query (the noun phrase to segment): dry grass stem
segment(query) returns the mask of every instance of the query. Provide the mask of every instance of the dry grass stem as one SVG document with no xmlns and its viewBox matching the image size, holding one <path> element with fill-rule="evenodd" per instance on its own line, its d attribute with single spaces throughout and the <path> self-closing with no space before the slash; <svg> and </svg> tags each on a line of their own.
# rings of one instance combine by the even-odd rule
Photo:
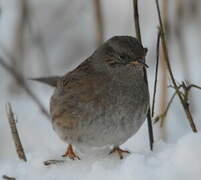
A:
<svg viewBox="0 0 201 180">
<path fill-rule="evenodd" d="M 193 84 L 187 85 L 187 83 L 183 82 L 181 82 L 183 83 L 179 85 L 178 88 L 181 95 L 187 107 L 188 105 L 189 107 L 189 93 L 192 88 L 198 89 L 201 90 L 201 87 Z M 154 119 L 154 123 L 158 122 L 160 119 L 161 123 L 160 121 L 160 126 L 163 126 L 165 118 L 173 101 L 173 100 L 177 94 L 176 89 L 170 100 L 168 103 L 167 107 L 166 107 L 165 111 L 155 118 Z M 174 86 L 169 86 L 174 89 L 175 89 Z"/>
<path fill-rule="evenodd" d="M 141 43 L 142 45 L 141 34 L 140 28 L 139 17 L 138 4 L 138 0 L 133 0 L 134 15 L 134 19 L 135 25 L 136 36 Z M 154 140 L 153 132 L 152 121 L 151 116 L 150 105 L 148 111 L 147 115 L 148 129 L 149 135 L 150 149 L 153 150 L 153 146 Z M 147 84 L 148 87 L 148 85 L 147 74 L 146 69 L 145 67 L 143 68 L 144 72 L 144 79 Z"/>
<path fill-rule="evenodd" d="M 21 159 L 25 161 L 25 162 L 27 161 L 26 156 L 24 152 L 23 146 L 22 146 L 20 138 L 18 132 L 16 125 L 16 120 L 14 116 L 14 114 L 12 110 L 11 104 L 9 103 L 7 104 L 6 105 L 6 109 L 8 121 L 10 126 L 13 139 L 14 143 L 15 143 L 16 151 L 18 155 L 19 159 Z"/>
<path fill-rule="evenodd" d="M 160 127 L 162 127 L 164 123 L 165 118 L 173 101 L 177 93 L 175 91 L 174 93 L 170 99 L 168 103 L 166 108 L 163 113 L 162 113 L 158 116 L 154 118 L 154 123 L 156 123 L 160 120 L 161 120 L 160 125 Z"/>
<path fill-rule="evenodd" d="M 153 96 L 152 107 L 152 117 L 154 117 L 155 100 L 156 93 L 157 87 L 158 70 L 159 61 L 160 47 L 160 39 L 161 33 L 159 28 L 157 40 L 156 51 L 156 68 L 155 75 L 154 90 Z"/>
<path fill-rule="evenodd" d="M 170 63 L 169 58 L 167 46 L 166 39 L 164 31 L 164 29 L 161 16 L 160 11 L 158 0 L 156 0 L 156 5 L 158 14 L 159 22 L 161 30 L 162 45 L 164 54 L 164 59 L 166 63 L 170 77 L 177 94 L 179 98 L 183 108 L 186 114 L 188 120 L 193 132 L 197 132 L 197 129 L 193 120 L 193 118 L 190 111 L 189 107 L 188 107 L 183 99 L 173 74 Z"/>
</svg>

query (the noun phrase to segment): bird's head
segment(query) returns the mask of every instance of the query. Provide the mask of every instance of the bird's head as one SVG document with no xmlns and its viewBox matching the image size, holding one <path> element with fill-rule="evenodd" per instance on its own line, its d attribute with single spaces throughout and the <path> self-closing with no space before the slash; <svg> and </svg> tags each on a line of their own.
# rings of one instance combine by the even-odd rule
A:
<svg viewBox="0 0 201 180">
<path fill-rule="evenodd" d="M 148 50 L 142 46 L 140 42 L 135 38 L 130 36 L 115 36 L 110 39 L 105 43 L 106 55 L 106 63 L 111 66 L 113 67 L 117 67 L 122 66 L 129 65 L 141 67 L 149 67 L 145 64 L 145 60 L 144 59 L 146 55 Z"/>
</svg>

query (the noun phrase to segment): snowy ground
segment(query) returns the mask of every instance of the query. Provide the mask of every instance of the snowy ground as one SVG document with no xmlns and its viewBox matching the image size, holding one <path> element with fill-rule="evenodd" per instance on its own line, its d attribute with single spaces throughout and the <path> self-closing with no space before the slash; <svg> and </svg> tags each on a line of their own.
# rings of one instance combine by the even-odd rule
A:
<svg viewBox="0 0 201 180">
<path fill-rule="evenodd" d="M 32 105 L 24 100 L 20 102 L 13 102 L 13 108 L 17 114 L 18 120 L 17 124 L 27 157 L 27 162 L 20 161 L 17 157 L 10 133 L 9 127 L 5 117 L 5 112 L 1 109 L 2 116 L 0 138 L 1 142 L 0 157 L 0 175 L 4 174 L 15 177 L 20 180 L 33 180 L 37 179 L 46 180 L 61 180 L 68 179 L 77 180 L 82 179 L 91 180 L 95 179 L 99 180 L 106 179 L 110 180 L 113 179 L 119 180 L 123 179 L 130 180 L 136 179 L 137 180 L 187 180 L 191 179 L 196 180 L 200 180 L 201 176 L 200 166 L 201 158 L 201 132 L 196 134 L 192 133 L 188 133 L 174 143 L 165 143 L 161 141 L 157 141 L 154 146 L 154 151 L 150 153 L 148 146 L 146 123 L 136 135 L 123 145 L 123 148 L 130 150 L 132 152 L 122 160 L 121 160 L 115 155 L 108 156 L 109 149 L 104 149 L 96 151 L 89 155 L 80 154 L 82 160 L 78 161 L 66 160 L 65 162 L 56 165 L 44 166 L 43 161 L 51 159 L 62 159 L 60 156 L 65 150 L 66 145 L 61 141 L 54 132 L 49 122 L 37 112 L 37 109 Z M 30 109 L 25 108 L 29 106 Z"/>
<path fill-rule="evenodd" d="M 49 166 L 44 166 L 43 161 L 51 159 L 60 159 L 66 148 L 66 144 L 61 141 L 53 130 L 51 124 L 39 111 L 34 103 L 23 93 L 17 97 L 11 97 L 8 90 L 10 79 L 7 73 L 0 67 L 0 77 L 1 77 L 0 90 L 0 177 L 5 174 L 9 176 L 15 177 L 20 180 L 62 180 L 66 179 L 75 180 L 101 180 L 106 179 L 110 180 L 114 179 L 137 180 L 201 180 L 201 131 L 196 134 L 192 133 L 190 129 L 184 113 L 177 99 L 175 101 L 167 117 L 164 130 L 158 128 L 158 124 L 154 125 L 155 143 L 153 152 L 149 151 L 149 146 L 147 130 L 147 124 L 145 123 L 135 136 L 121 146 L 126 149 L 132 152 L 121 161 L 116 155 L 108 156 L 109 149 L 97 150 L 90 154 L 80 154 L 82 161 L 75 161 L 67 160 L 63 163 Z M 82 60 L 93 52 L 94 46 L 94 30 L 91 25 L 92 16 L 87 4 L 81 9 L 77 6 L 81 0 L 68 0 L 71 4 L 70 13 L 74 18 L 70 18 L 64 7 L 60 15 L 63 19 L 51 21 L 55 13 L 47 11 L 51 6 L 58 10 L 53 12 L 58 13 L 59 3 L 45 1 L 42 5 L 40 1 L 34 1 L 38 19 L 41 25 L 49 52 L 48 56 L 52 67 L 52 74 L 63 74 L 75 66 Z M 104 0 L 105 30 L 106 39 L 112 36 L 121 34 L 132 35 L 133 31 L 131 1 L 113 0 L 108 1 Z M 147 58 L 147 63 L 149 64 L 148 75 L 151 93 L 152 95 L 154 67 L 156 33 L 157 21 L 154 1 L 141 0 L 147 3 L 145 8 L 141 3 L 141 9 L 146 8 L 150 10 L 143 11 L 143 18 L 141 19 L 143 39 L 144 45 L 150 49 Z M 186 28 L 185 32 L 188 52 L 190 75 L 193 83 L 201 86 L 200 73 L 200 43 L 197 37 L 200 28 L 191 21 Z M 16 154 L 5 112 L 5 104 L 10 101 L 16 114 L 18 121 L 17 125 L 27 158 L 27 162 L 20 161 Z M 11 43 L 9 38 L 13 38 L 8 34 L 12 31 L 11 20 L 15 17 L 14 12 L 15 6 L 9 6 L 8 3 L 6 12 L 9 16 L 3 16 L 0 23 L 1 31 L 5 36 L 0 39 L 7 46 Z M 174 40 L 169 48 L 171 51 L 171 61 L 177 81 L 182 79 L 181 63 L 177 45 Z M 31 64 L 27 63 L 25 75 L 28 78 L 43 75 L 40 68 L 33 48 L 31 48 L 28 57 L 35 63 Z M 50 97 L 52 93 L 52 89 L 36 83 L 28 82 L 34 92 L 40 97 L 47 109 Z M 193 95 L 194 109 L 193 116 L 199 131 L 201 128 L 200 120 L 201 114 L 199 108 L 201 105 L 201 92 L 194 90 Z M 62 24 L 70 24 L 70 28 L 66 27 Z M 76 11 L 79 11 L 79 16 L 75 17 Z M 165 141 L 161 141 L 161 137 L 165 137 Z M 9 0 L 4 0 L 5 5 Z M 59 0 L 61 4 L 65 0 Z M 118 17 L 118 21 L 113 20 Z M 157 98 L 155 103 L 159 103 Z M 42 17 L 43 10 L 45 13 Z M 72 2 L 76 2 L 73 6 Z"/>
</svg>

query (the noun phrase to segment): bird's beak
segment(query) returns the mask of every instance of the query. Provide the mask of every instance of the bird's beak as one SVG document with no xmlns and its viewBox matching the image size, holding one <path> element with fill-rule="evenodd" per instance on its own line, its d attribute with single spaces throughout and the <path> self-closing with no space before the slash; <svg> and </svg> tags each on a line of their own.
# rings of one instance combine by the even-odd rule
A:
<svg viewBox="0 0 201 180">
<path fill-rule="evenodd" d="M 128 64 L 138 65 L 142 65 L 147 68 L 149 68 L 149 66 L 145 63 L 143 59 L 140 59 L 132 61 Z"/>
</svg>

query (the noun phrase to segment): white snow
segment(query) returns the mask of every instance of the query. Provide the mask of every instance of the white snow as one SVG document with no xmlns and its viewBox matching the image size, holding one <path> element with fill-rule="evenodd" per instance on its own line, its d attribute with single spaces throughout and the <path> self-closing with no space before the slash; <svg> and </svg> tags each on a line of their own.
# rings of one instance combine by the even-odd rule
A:
<svg viewBox="0 0 201 180">
<path fill-rule="evenodd" d="M 27 162 L 20 161 L 14 151 L 14 145 L 11 138 L 8 134 L 6 141 L 1 142 L 1 151 L 4 155 L 0 157 L 0 174 L 6 174 L 21 180 L 32 180 L 38 179 L 51 180 L 76 179 L 74 180 L 84 179 L 91 180 L 95 179 L 100 180 L 104 179 L 108 180 L 113 179 L 119 180 L 123 179 L 130 180 L 134 179 L 147 180 L 181 180 L 179 179 L 187 180 L 191 179 L 196 180 L 200 180 L 201 174 L 200 168 L 201 156 L 201 132 L 197 133 L 190 133 L 180 138 L 177 142 L 173 144 L 157 141 L 154 146 L 154 151 L 150 152 L 148 148 L 148 143 L 145 139 L 146 130 L 146 126 L 143 126 L 137 136 L 133 137 L 125 144 L 122 147 L 131 151 L 131 153 L 121 160 L 115 155 L 108 156 L 109 149 L 98 150 L 87 155 L 81 154 L 82 161 L 74 161 L 67 159 L 64 163 L 60 163 L 55 165 L 45 166 L 42 161 L 53 159 L 64 159 L 59 156 L 65 151 L 66 145 L 58 139 L 48 122 L 39 116 L 30 117 L 30 114 L 26 114 L 28 119 L 21 120 L 22 117 L 18 117 L 19 120 L 17 124 L 19 128 L 20 135 L 24 146 L 27 157 Z M 2 131 L 7 134 L 9 133 L 9 127 Z M 1 119 L 5 121 L 5 117 Z"/>
</svg>

